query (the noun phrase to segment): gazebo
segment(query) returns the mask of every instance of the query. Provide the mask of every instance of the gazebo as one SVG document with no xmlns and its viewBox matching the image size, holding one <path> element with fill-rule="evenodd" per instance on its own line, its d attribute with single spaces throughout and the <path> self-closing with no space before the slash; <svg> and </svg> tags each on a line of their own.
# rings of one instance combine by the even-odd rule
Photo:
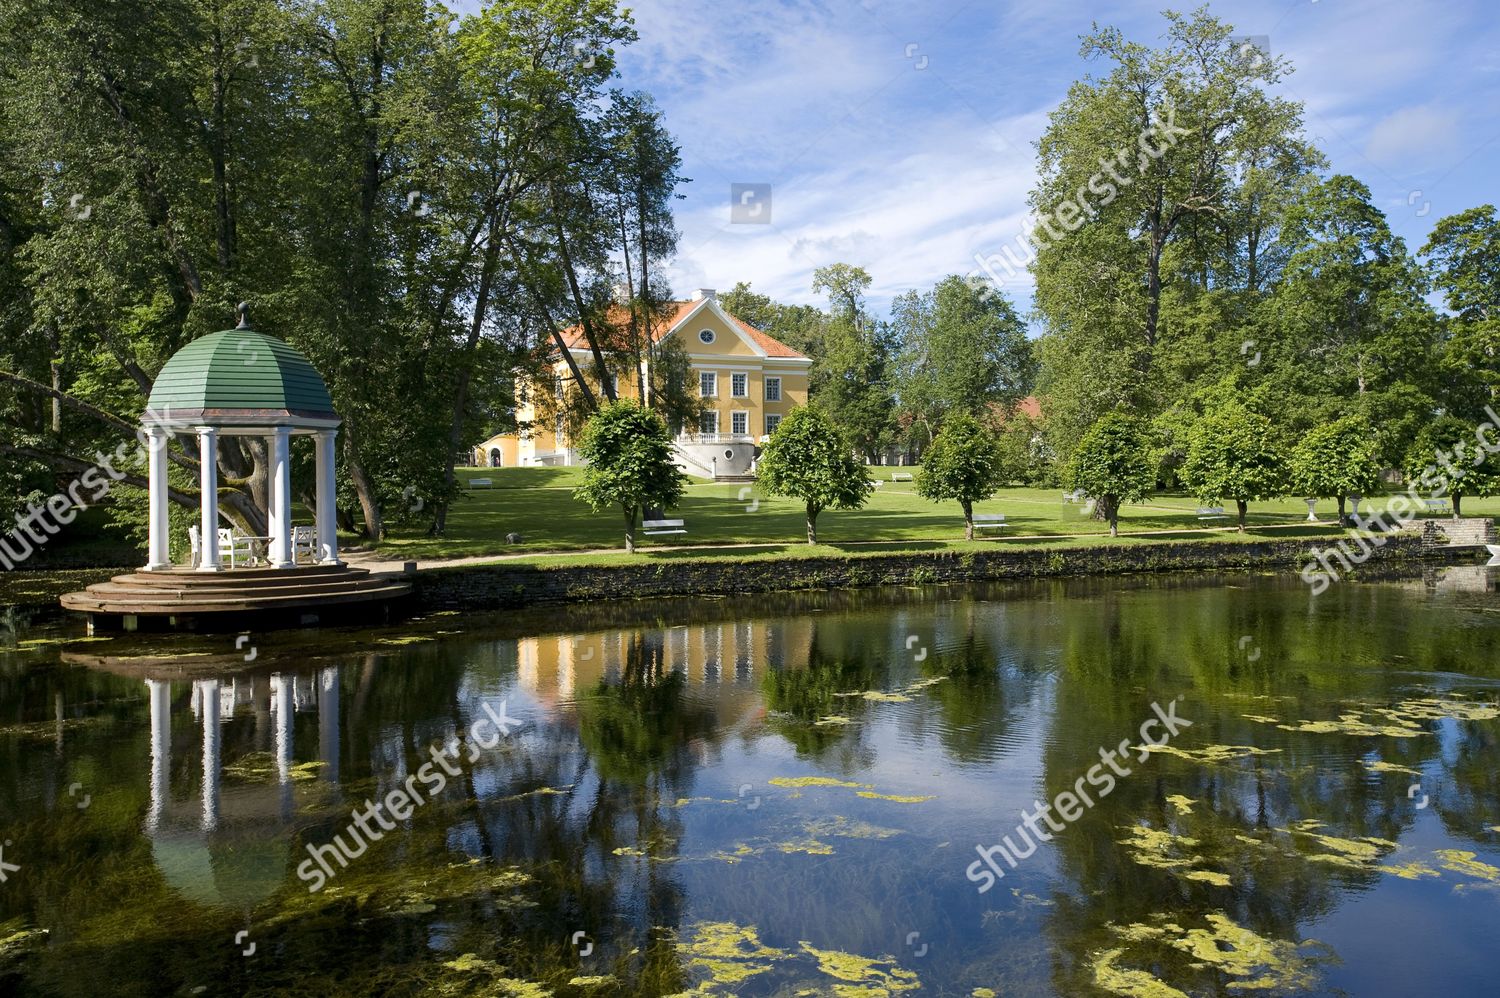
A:
<svg viewBox="0 0 1500 998">
<path fill-rule="evenodd" d="M 339 556 L 335 499 L 335 444 L 340 423 L 323 380 L 302 354 L 281 339 L 250 329 L 247 305 L 241 304 L 237 327 L 197 338 L 170 358 L 154 382 L 142 420 L 149 496 L 148 559 L 144 569 L 61 597 L 63 607 L 88 614 L 92 625 L 136 630 L 148 621 L 157 626 L 222 629 L 233 626 L 321 623 L 334 609 L 355 606 L 360 619 L 371 620 L 368 603 L 386 605 L 411 593 L 410 583 L 344 565 Z M 247 536 L 220 522 L 218 469 L 219 439 L 224 436 L 264 438 L 269 462 L 266 536 Z M 174 566 L 170 552 L 168 452 L 173 439 L 190 433 L 196 437 L 200 469 L 200 507 L 192 565 Z M 291 439 L 295 434 L 313 437 L 316 459 L 315 524 L 298 527 L 292 523 Z M 239 554 L 250 554 L 249 567 L 240 570 Z M 297 564 L 301 552 L 310 554 L 310 563 Z M 230 553 L 230 571 L 225 567 L 224 550 Z"/>
<path fill-rule="evenodd" d="M 223 571 L 219 537 L 217 462 L 219 436 L 264 437 L 269 460 L 268 523 L 264 544 L 272 568 L 295 568 L 291 506 L 290 440 L 293 435 L 312 435 L 316 444 L 316 519 L 313 550 L 320 565 L 339 565 L 335 510 L 335 439 L 340 422 L 322 378 L 302 354 L 282 340 L 250 329 L 247 304 L 240 304 L 238 325 L 233 329 L 208 334 L 187 345 L 166 362 L 153 386 L 142 421 L 148 445 L 149 518 L 148 571 L 170 570 L 168 526 L 167 449 L 171 434 L 187 427 L 196 434 L 200 458 L 201 507 L 197 571 Z"/>
</svg>

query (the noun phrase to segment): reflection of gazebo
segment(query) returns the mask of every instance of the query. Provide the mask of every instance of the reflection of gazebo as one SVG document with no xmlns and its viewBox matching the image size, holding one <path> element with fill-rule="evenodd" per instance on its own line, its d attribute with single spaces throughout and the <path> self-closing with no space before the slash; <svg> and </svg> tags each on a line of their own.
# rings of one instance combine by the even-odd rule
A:
<svg viewBox="0 0 1500 998">
<path fill-rule="evenodd" d="M 142 422 L 149 442 L 149 571 L 171 568 L 168 539 L 167 450 L 170 433 L 190 426 L 198 438 L 201 482 L 200 571 L 221 571 L 217 471 L 218 440 L 221 435 L 265 438 L 269 465 L 267 551 L 272 568 L 295 566 L 292 539 L 290 437 L 310 434 L 316 441 L 316 522 L 313 548 L 321 565 L 339 564 L 335 512 L 335 436 L 340 423 L 323 380 L 300 352 L 278 339 L 250 329 L 246 305 L 241 305 L 238 327 L 200 337 L 176 353 L 162 369 L 153 386 Z"/>
<path fill-rule="evenodd" d="M 193 680 L 188 705 L 200 735 L 201 780 L 197 797 L 184 800 L 173 793 L 173 688 L 169 679 L 146 678 L 151 726 L 150 799 L 143 830 L 150 840 L 153 859 L 166 882 L 183 898 L 208 907 L 251 908 L 284 887 L 290 876 L 292 844 L 288 829 L 298 819 L 298 798 L 293 785 L 295 714 L 317 712 L 319 779 L 338 794 L 340 746 L 340 670 L 331 666 L 308 676 L 282 673 L 246 678 Z M 268 720 L 273 727 L 274 771 L 252 780 L 224 786 L 224 729 L 237 714 L 253 714 L 255 730 Z M 195 811 L 181 805 L 197 804 Z"/>
<path fill-rule="evenodd" d="M 195 339 L 169 359 L 154 383 L 142 421 L 147 454 L 149 497 L 148 562 L 144 570 L 62 596 L 63 607 L 90 614 L 91 624 L 117 625 L 133 631 L 145 619 L 169 626 L 241 626 L 246 615 L 298 624 L 320 623 L 329 610 L 354 604 L 385 603 L 410 594 L 410 584 L 345 566 L 339 559 L 335 494 L 335 439 L 340 423 L 323 380 L 302 354 L 280 339 L 250 329 L 246 306 L 241 304 L 239 326 Z M 266 536 L 247 536 L 220 522 L 218 464 L 220 436 L 264 438 L 268 460 Z M 201 492 L 194 561 L 187 569 L 173 566 L 170 554 L 168 451 L 173 439 L 190 433 L 196 436 Z M 292 523 L 291 439 L 295 434 L 313 437 L 316 457 L 315 525 L 298 527 Z M 237 570 L 241 553 L 258 562 L 263 554 L 268 566 L 225 572 L 224 550 Z M 308 552 L 313 563 L 298 566 L 297 554 Z M 372 620 L 367 607 L 361 607 L 361 619 Z"/>
</svg>

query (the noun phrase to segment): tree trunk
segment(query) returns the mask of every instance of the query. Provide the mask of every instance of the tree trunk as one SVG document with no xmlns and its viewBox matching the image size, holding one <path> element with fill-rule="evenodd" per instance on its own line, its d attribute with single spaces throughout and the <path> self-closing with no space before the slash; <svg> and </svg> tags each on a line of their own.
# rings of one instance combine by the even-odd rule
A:
<svg viewBox="0 0 1500 998">
<path fill-rule="evenodd" d="M 1247 500 L 1237 500 L 1238 516 L 1238 532 L 1244 533 L 1246 529 L 1246 521 L 1248 506 Z"/>
<path fill-rule="evenodd" d="M 636 506 L 623 507 L 625 522 L 625 546 L 627 554 L 634 554 L 635 548 Z"/>
<path fill-rule="evenodd" d="M 358 456 L 350 426 L 346 422 L 343 435 L 345 458 L 345 465 L 349 473 L 361 506 L 366 534 L 371 541 L 377 542 L 383 539 L 384 533 L 382 513 L 374 486 L 365 472 Z"/>
<path fill-rule="evenodd" d="M 467 398 L 473 367 L 472 363 L 461 363 L 458 367 L 454 389 L 448 451 L 445 461 L 444 496 L 436 511 L 432 532 L 439 537 L 446 532 L 446 519 L 455 485 L 455 456 L 463 442 L 462 436 Z M 472 357 L 480 340 L 487 312 L 492 284 L 499 257 L 499 245 L 493 223 L 489 235 L 479 281 L 475 295 L 474 309 L 462 354 L 465 358 Z"/>
<path fill-rule="evenodd" d="M 813 504 L 808 504 L 806 508 L 806 522 L 808 543 L 811 545 L 817 544 L 816 525 L 816 519 L 819 511 Z"/>
<path fill-rule="evenodd" d="M 972 541 L 974 538 L 974 532 L 972 503 L 966 500 L 961 502 L 965 520 L 965 537 L 966 541 Z"/>
<path fill-rule="evenodd" d="M 1110 535 L 1113 539 L 1118 537 L 1118 512 L 1117 510 L 1111 514 L 1109 518 Z"/>
<path fill-rule="evenodd" d="M 1347 524 L 1346 516 L 1346 498 L 1343 494 L 1338 497 L 1338 522 L 1341 527 Z"/>
<path fill-rule="evenodd" d="M 1451 506 L 1452 504 L 1452 518 L 1456 520 L 1460 518 L 1461 514 L 1461 506 L 1462 494 L 1455 492 L 1452 497 Z"/>
</svg>

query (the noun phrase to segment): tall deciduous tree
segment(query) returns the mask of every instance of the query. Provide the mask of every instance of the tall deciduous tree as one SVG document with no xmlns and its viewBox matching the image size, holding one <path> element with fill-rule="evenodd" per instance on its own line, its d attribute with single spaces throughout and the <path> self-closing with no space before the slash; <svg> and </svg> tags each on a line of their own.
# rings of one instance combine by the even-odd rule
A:
<svg viewBox="0 0 1500 998">
<path fill-rule="evenodd" d="M 865 467 L 854 457 L 852 444 L 839 430 L 828 414 L 817 406 L 804 406 L 795 409 L 784 418 L 766 444 L 757 467 L 757 482 L 769 494 L 793 498 L 804 502 L 808 544 L 817 544 L 816 520 L 824 509 L 854 509 L 864 505 L 874 486 Z"/>
<path fill-rule="evenodd" d="M 1166 43 L 1155 49 L 1125 39 L 1117 29 L 1097 28 L 1083 40 L 1083 57 L 1106 60 L 1108 73 L 1076 82 L 1053 115 L 1039 143 L 1039 182 L 1030 199 L 1037 224 L 1024 235 L 1020 254 L 1007 247 L 987 259 L 991 272 L 1030 264 L 1036 279 L 1036 304 L 1044 323 L 1041 386 L 1052 432 L 1065 453 L 1098 415 L 1122 405 L 1149 419 L 1176 390 L 1159 358 L 1190 325 L 1177 329 L 1169 305 L 1199 308 L 1183 290 L 1248 279 L 1213 272 L 1208 259 L 1222 246 L 1241 246 L 1260 259 L 1260 235 L 1234 230 L 1237 222 L 1266 228 L 1264 220 L 1252 221 L 1247 213 L 1266 206 L 1243 188 L 1257 176 L 1247 164 L 1311 162 L 1316 154 L 1302 149 L 1300 107 L 1267 91 L 1290 70 L 1284 61 L 1235 41 L 1230 28 L 1202 9 L 1190 15 L 1167 12 Z"/>
<path fill-rule="evenodd" d="M 1122 411 L 1114 411 L 1104 415 L 1085 433 L 1073 455 L 1067 476 L 1070 487 L 1082 490 L 1095 502 L 1098 514 L 1109 523 L 1111 536 L 1118 536 L 1119 511 L 1122 504 L 1140 502 L 1150 494 L 1155 484 L 1153 468 L 1142 425 L 1139 420 Z"/>
<path fill-rule="evenodd" d="M 872 279 L 861 267 L 838 263 L 816 269 L 812 289 L 827 295 L 830 305 L 830 320 L 823 336 L 822 353 L 810 370 L 810 393 L 838 426 L 844 428 L 854 445 L 871 462 L 889 437 L 894 400 L 890 382 L 890 351 L 881 327 L 868 312 L 865 295 Z"/>
<path fill-rule="evenodd" d="M 928 437 L 936 433 L 948 413 L 1009 415 L 1034 386 L 1035 362 L 1024 323 L 1004 295 L 984 292 L 957 276 L 949 276 L 926 293 L 909 292 L 893 301 L 891 327 L 896 369 L 895 382 L 901 413 L 924 428 Z"/>
<path fill-rule="evenodd" d="M 645 507 L 673 508 L 682 500 L 685 478 L 675 464 L 671 434 L 660 416 L 630 399 L 608 403 L 588 420 L 578 444 L 579 455 L 587 462 L 582 483 L 573 494 L 597 512 L 617 505 L 624 515 L 626 553 L 635 551 L 635 528 Z"/>
<path fill-rule="evenodd" d="M 1004 464 L 1004 453 L 993 431 L 968 414 L 960 413 L 948 417 L 926 453 L 916 483 L 918 494 L 933 501 L 958 501 L 963 512 L 965 523 L 965 540 L 974 539 L 973 504 L 990 497 L 1006 480 L 1010 471 Z"/>
<path fill-rule="evenodd" d="M 1448 389 L 1443 395 L 1450 408 L 1460 411 L 1474 407 L 1476 401 L 1488 404 L 1500 397 L 1500 223 L 1494 206 L 1486 204 L 1439 220 L 1421 251 L 1430 261 L 1435 285 L 1443 292 L 1446 305 L 1453 312 L 1444 349 L 1443 380 Z"/>
</svg>

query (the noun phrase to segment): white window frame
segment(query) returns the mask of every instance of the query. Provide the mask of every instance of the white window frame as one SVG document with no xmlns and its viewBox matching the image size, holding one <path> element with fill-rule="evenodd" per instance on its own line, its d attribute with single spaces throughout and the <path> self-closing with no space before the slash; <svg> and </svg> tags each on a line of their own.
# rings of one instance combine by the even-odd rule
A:
<svg viewBox="0 0 1500 998">
<path fill-rule="evenodd" d="M 698 429 L 700 434 L 717 434 L 719 431 L 719 413 L 715 410 L 710 410 L 700 414 L 699 424 Z M 708 420 L 712 420 L 712 429 L 707 429 L 705 425 Z"/>
<path fill-rule="evenodd" d="M 765 434 L 768 436 L 773 433 L 783 418 L 782 414 L 774 413 L 767 413 L 765 416 Z"/>
<path fill-rule="evenodd" d="M 748 398 L 748 373 L 740 372 L 733 372 L 731 375 L 731 397 L 736 398 Z"/>
<path fill-rule="evenodd" d="M 700 397 L 707 398 L 715 398 L 718 396 L 717 389 L 717 372 L 711 371 L 699 371 L 700 385 Z"/>
<path fill-rule="evenodd" d="M 764 380 L 764 400 L 770 402 L 777 402 L 782 401 L 782 378 L 778 376 L 767 376 Z"/>
<path fill-rule="evenodd" d="M 700 329 L 698 336 L 700 343 L 706 345 L 710 345 L 714 343 L 716 339 L 716 334 L 714 330 L 708 328 Z"/>
<path fill-rule="evenodd" d="M 730 432 L 735 435 L 746 436 L 749 432 L 749 414 L 748 410 L 731 410 L 731 419 Z"/>
</svg>

